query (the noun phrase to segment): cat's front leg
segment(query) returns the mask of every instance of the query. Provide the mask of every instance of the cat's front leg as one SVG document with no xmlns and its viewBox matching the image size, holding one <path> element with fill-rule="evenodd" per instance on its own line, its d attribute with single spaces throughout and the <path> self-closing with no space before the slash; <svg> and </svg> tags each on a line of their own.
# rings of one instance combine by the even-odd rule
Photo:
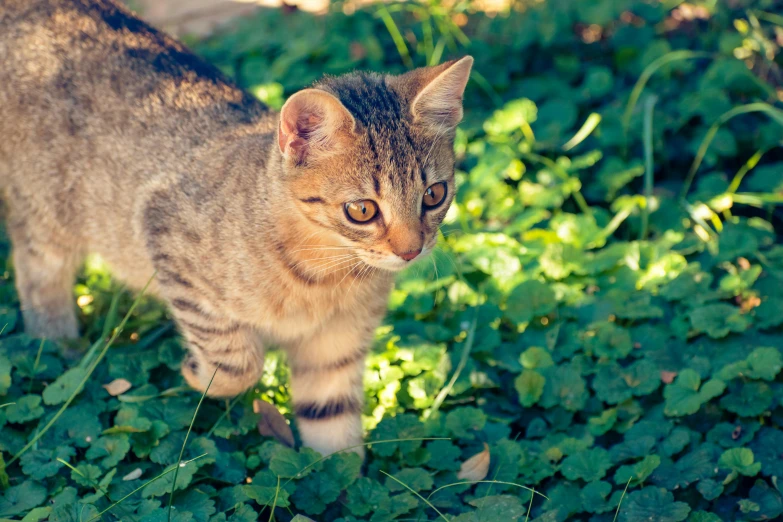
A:
<svg viewBox="0 0 783 522">
<path fill-rule="evenodd" d="M 364 403 L 363 377 L 365 368 L 365 357 L 378 319 L 347 317 L 340 317 L 332 320 L 315 334 L 289 348 L 293 401 L 297 424 L 303 444 L 325 455 L 349 448 L 360 455 L 364 455 L 361 415 Z"/>
<path fill-rule="evenodd" d="M 202 392 L 209 386 L 208 395 L 214 397 L 229 397 L 238 395 L 258 383 L 263 369 L 264 354 L 262 341 L 254 328 L 206 310 L 205 306 L 183 298 L 175 298 L 170 301 L 177 323 L 186 340 L 189 353 L 183 362 L 182 373 L 189 385 Z"/>
</svg>

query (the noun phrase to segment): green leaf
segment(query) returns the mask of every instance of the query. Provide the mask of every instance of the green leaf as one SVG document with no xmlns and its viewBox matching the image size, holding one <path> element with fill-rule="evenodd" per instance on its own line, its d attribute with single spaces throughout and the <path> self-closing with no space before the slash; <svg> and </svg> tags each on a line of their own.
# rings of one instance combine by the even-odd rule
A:
<svg viewBox="0 0 783 522">
<path fill-rule="evenodd" d="M 783 498 L 779 490 L 771 488 L 767 483 L 761 480 L 757 480 L 750 491 L 748 501 L 745 505 L 741 505 L 741 511 L 749 516 L 750 520 L 758 521 L 778 519 L 783 513 Z"/>
<path fill-rule="evenodd" d="M 535 404 L 540 398 L 543 393 L 546 379 L 539 373 L 534 370 L 524 369 L 520 375 L 516 378 L 514 382 L 518 395 L 520 403 L 524 406 L 529 407 Z"/>
<path fill-rule="evenodd" d="M 563 462 L 561 466 L 561 473 L 570 480 L 582 479 L 588 482 L 598 480 L 604 477 L 607 471 L 611 468 L 612 464 L 609 452 L 602 448 L 595 448 L 581 451 L 567 457 Z"/>
<path fill-rule="evenodd" d="M 557 305 L 557 301 L 554 293 L 550 287 L 543 283 L 537 280 L 528 280 L 514 288 L 508 298 L 507 303 L 506 315 L 513 321 L 519 323 L 523 323 L 530 322 L 534 317 L 547 315 L 553 311 Z"/>
<path fill-rule="evenodd" d="M 624 522 L 648 522 L 652 520 L 656 522 L 680 522 L 686 519 L 690 511 L 690 507 L 685 502 L 675 502 L 673 494 L 662 488 L 650 486 L 628 494 L 621 507 L 619 521 Z"/>
<path fill-rule="evenodd" d="M 98 515 L 98 511 L 96 507 L 92 505 L 73 502 L 66 505 L 59 505 L 54 508 L 49 518 L 49 522 L 82 522 L 88 520 Z M 152 522 L 158 522 L 153 519 L 146 519 Z"/>
<path fill-rule="evenodd" d="M 783 359 L 778 349 L 769 347 L 761 347 L 753 350 L 746 360 L 735 362 L 725 366 L 715 376 L 725 381 L 740 377 L 744 377 L 754 379 L 760 379 L 768 381 L 773 380 L 783 367 Z"/>
<path fill-rule="evenodd" d="M 8 391 L 10 387 L 12 382 L 11 373 L 11 363 L 9 359 L 4 355 L 0 353 L 0 396 L 4 396 Z"/>
<path fill-rule="evenodd" d="M 783 454 L 780 450 L 783 445 L 783 432 L 774 428 L 765 427 L 761 429 L 758 435 L 750 445 L 755 457 L 762 465 L 762 473 L 767 476 L 772 476 L 783 477 Z"/>
<path fill-rule="evenodd" d="M 437 471 L 457 471 L 460 467 L 461 450 L 450 441 L 446 440 L 436 440 L 428 443 L 426 447 L 430 454 L 430 458 L 427 462 L 427 467 Z"/>
<path fill-rule="evenodd" d="M 118 434 L 116 435 L 106 435 L 101 437 L 93 443 L 87 451 L 85 455 L 87 459 L 92 460 L 101 459 L 100 464 L 105 469 L 109 469 L 115 467 L 126 455 L 131 447 L 129 439 L 127 434 Z"/>
<path fill-rule="evenodd" d="M 529 369 L 543 368 L 555 365 L 552 357 L 548 351 L 539 347 L 531 347 L 523 352 L 520 357 L 520 362 L 524 369 Z"/>
<path fill-rule="evenodd" d="M 783 324 L 783 297 L 771 297 L 762 301 L 760 305 L 754 309 L 754 313 L 755 323 L 758 328 L 764 330 L 774 328 Z"/>
<path fill-rule="evenodd" d="M 761 471 L 761 462 L 754 462 L 754 455 L 752 450 L 747 448 L 734 448 L 725 451 L 719 459 L 718 463 L 720 467 L 729 469 L 739 474 L 747 476 L 755 476 Z"/>
<path fill-rule="evenodd" d="M 471 514 L 474 520 L 478 522 L 503 521 L 507 521 L 512 522 L 518 520 L 526 515 L 526 508 L 520 499 L 514 496 L 506 495 L 493 495 L 484 497 L 468 502 L 478 510 Z"/>
<path fill-rule="evenodd" d="M 637 486 L 645 482 L 650 475 L 657 469 L 661 462 L 661 458 L 657 455 L 649 455 L 635 464 L 631 465 L 621 466 L 616 472 L 614 476 L 614 482 L 619 486 L 624 486 L 630 482 L 630 486 Z"/>
<path fill-rule="evenodd" d="M 475 438 L 475 432 L 483 429 L 487 420 L 486 414 L 482 410 L 472 407 L 461 407 L 453 410 L 447 414 L 445 424 L 450 433 L 456 437 L 471 440 Z"/>
<path fill-rule="evenodd" d="M 740 310 L 730 305 L 722 303 L 704 305 L 692 310 L 689 315 L 692 326 L 696 333 L 705 333 L 713 338 L 722 338 L 733 332 L 741 333 L 749 327 L 750 323 L 749 319 L 740 313 Z"/>
<path fill-rule="evenodd" d="M 590 330 L 587 331 L 584 342 L 586 349 L 599 357 L 604 357 L 610 359 L 620 359 L 628 356 L 633 349 L 633 345 L 630 334 L 628 330 L 619 326 L 612 322 L 603 322 L 592 325 Z"/>
<path fill-rule="evenodd" d="M 569 411 L 577 411 L 583 408 L 588 397 L 585 382 L 578 370 L 571 365 L 563 365 L 542 369 L 542 373 L 546 379 L 544 387 L 544 391 L 540 400 L 540 404 L 547 409 L 558 405 Z"/>
<path fill-rule="evenodd" d="M 160 478 L 146 485 L 141 492 L 141 496 L 145 498 L 160 496 L 171 493 L 174 482 L 174 472 L 171 471 Z M 180 467 L 176 477 L 176 490 L 184 490 L 189 486 L 197 469 L 196 463 L 189 463 Z M 164 471 L 173 469 L 173 466 L 169 466 Z"/>
<path fill-rule="evenodd" d="M 91 464 L 82 463 L 76 466 L 76 471 L 71 470 L 71 476 L 72 480 L 83 487 L 90 488 L 97 484 L 102 474 L 102 470 L 98 467 Z"/>
<path fill-rule="evenodd" d="M 616 506 L 608 499 L 612 491 L 612 487 L 610 483 L 603 481 L 595 481 L 588 484 L 583 488 L 580 495 L 584 509 L 589 512 L 600 514 L 611 510 Z"/>
<path fill-rule="evenodd" d="M 602 365 L 598 368 L 593 384 L 597 397 L 608 404 L 618 404 L 634 396 L 643 396 L 654 392 L 660 386 L 660 374 L 655 364 L 646 360 L 639 360 L 625 369 L 615 363 Z"/>
<path fill-rule="evenodd" d="M 31 450 L 26 453 L 19 459 L 24 473 L 35 480 L 43 480 L 47 478 L 55 476 L 63 466 L 57 459 L 61 459 L 67 461 L 76 454 L 75 449 L 69 446 L 60 446 L 53 449 L 43 449 Z"/>
<path fill-rule="evenodd" d="M 5 408 L 5 414 L 8 422 L 15 423 L 22 423 L 37 419 L 43 415 L 44 411 L 41 405 L 41 397 L 37 395 L 26 395 L 14 400 L 15 404 L 12 404 Z"/>
<path fill-rule="evenodd" d="M 401 439 L 417 439 L 425 437 L 425 431 L 423 426 L 419 421 L 416 416 L 409 414 L 405 414 L 392 417 L 385 417 L 371 434 L 371 441 L 375 441 Z M 370 450 L 375 454 L 381 457 L 390 457 L 398 450 L 403 454 L 410 454 L 423 445 L 421 440 L 407 440 L 400 442 L 389 442 L 370 446 Z"/>
<path fill-rule="evenodd" d="M 36 482 L 26 481 L 4 491 L 2 496 L 0 496 L 0 516 L 5 517 L 18 515 L 38 506 L 44 502 L 47 497 L 47 489 Z"/>
<path fill-rule="evenodd" d="M 227 520 L 227 522 L 256 522 L 259 517 L 257 512 L 250 506 L 246 504 L 241 504 L 235 508 L 233 513 Z M 283 507 L 287 507 L 287 500 L 286 502 L 286 506 L 280 506 Z"/>
<path fill-rule="evenodd" d="M 64 402 L 73 395 L 84 378 L 87 371 L 79 367 L 75 367 L 66 371 L 44 389 L 43 396 L 44 403 L 48 405 L 56 405 Z"/>
<path fill-rule="evenodd" d="M 718 379 L 713 379 L 707 382 L 702 386 L 698 373 L 691 369 L 684 369 L 677 377 L 674 382 L 664 387 L 665 409 L 666 416 L 681 416 L 693 414 L 706 402 L 722 394 L 726 386 L 724 382 Z"/>
<path fill-rule="evenodd" d="M 269 464 L 269 469 L 277 475 L 283 478 L 303 477 L 314 471 L 318 471 L 323 468 L 323 463 L 319 463 L 307 469 L 306 468 L 320 459 L 319 454 L 310 448 L 303 448 L 299 451 L 285 447 L 280 447 L 273 456 Z"/>
<path fill-rule="evenodd" d="M 392 475 L 397 479 L 404 484 L 415 491 L 419 492 L 431 489 L 434 483 L 431 475 L 425 470 L 421 468 L 406 468 Z M 385 484 L 388 490 L 394 493 L 408 490 L 402 484 L 388 477 Z"/>
<path fill-rule="evenodd" d="M 755 381 L 745 382 L 732 381 L 729 386 L 729 393 L 721 399 L 720 404 L 727 410 L 741 416 L 754 417 L 762 414 L 767 411 L 772 409 L 775 398 L 773 390 L 767 383 Z"/>
<path fill-rule="evenodd" d="M 378 482 L 366 477 L 361 478 L 348 490 L 346 498 L 346 504 L 351 513 L 357 516 L 362 516 L 384 509 L 388 509 L 390 502 L 389 493 L 388 489 Z"/>
<path fill-rule="evenodd" d="M 315 473 L 309 475 L 297 482 L 296 489 L 291 497 L 295 505 L 306 513 L 314 515 L 323 513 L 328 505 L 337 500 L 341 490 L 339 486 L 325 473 Z"/>
</svg>

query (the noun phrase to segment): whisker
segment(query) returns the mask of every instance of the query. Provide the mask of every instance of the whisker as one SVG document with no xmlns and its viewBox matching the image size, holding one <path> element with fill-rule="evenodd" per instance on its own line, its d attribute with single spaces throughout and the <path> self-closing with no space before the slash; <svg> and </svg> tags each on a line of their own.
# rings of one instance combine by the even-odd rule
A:
<svg viewBox="0 0 783 522">
<path fill-rule="evenodd" d="M 366 265 L 358 274 L 351 283 L 347 292 L 346 291 L 346 295 L 350 294 L 350 292 L 352 288 L 358 279 L 361 277 L 363 273 L 371 267 L 371 265 Z"/>
<path fill-rule="evenodd" d="M 341 280 L 338 282 L 333 291 L 333 295 L 336 289 L 340 286 L 347 276 L 351 274 L 356 268 L 356 267 L 360 265 L 364 262 L 360 260 L 361 261 L 359 261 L 353 265 L 351 265 L 350 270 L 346 272 Z"/>
<path fill-rule="evenodd" d="M 329 266 L 324 267 L 320 267 L 317 271 L 313 273 L 313 276 L 317 275 L 325 271 L 353 261 L 353 257 L 354 258 L 359 256 L 353 255 L 350 258 L 337 261 L 333 261 Z"/>
<path fill-rule="evenodd" d="M 293 265 L 291 265 L 292 268 L 296 267 L 304 263 L 312 261 L 313 262 L 322 262 L 326 261 L 339 259 L 343 259 L 354 256 L 356 254 L 342 254 L 344 255 L 330 256 L 322 258 L 310 258 L 301 260 Z M 318 263 L 320 264 L 312 268 L 317 268 L 324 263 Z"/>
<path fill-rule="evenodd" d="M 290 252 L 293 253 L 308 251 L 336 250 L 353 249 L 353 246 L 317 246 L 310 248 L 305 248 L 297 249 Z"/>
</svg>

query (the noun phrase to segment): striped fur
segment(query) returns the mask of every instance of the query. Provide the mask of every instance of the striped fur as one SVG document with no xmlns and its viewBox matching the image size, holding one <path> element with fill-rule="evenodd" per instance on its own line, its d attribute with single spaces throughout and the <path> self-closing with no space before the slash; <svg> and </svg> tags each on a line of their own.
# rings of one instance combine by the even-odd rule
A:
<svg viewBox="0 0 783 522">
<path fill-rule="evenodd" d="M 472 61 L 468 58 L 398 76 L 358 73 L 324 80 L 292 97 L 279 114 L 269 110 L 164 34 L 142 23 L 114 0 L 4 0 L 0 18 L 0 192 L 6 200 L 16 278 L 26 329 L 33 335 L 67 339 L 78 334 L 71 292 L 74 273 L 87 253 L 101 254 L 117 277 L 138 289 L 156 272 L 151 291 L 167 303 L 190 350 L 181 371 L 189 384 L 202 391 L 215 371 L 210 396 L 233 396 L 255 386 L 262 371 L 265 345 L 279 345 L 289 353 L 295 411 L 304 443 L 326 454 L 360 443 L 364 360 L 375 328 L 382 319 L 395 272 L 408 265 L 401 255 L 433 248 L 437 230 L 454 195 L 453 131 L 462 114 L 461 99 Z M 350 221 L 343 210 L 345 202 L 374 199 L 381 213 L 363 226 Z M 436 182 L 446 182 L 448 198 L 443 205 L 427 213 L 421 203 L 426 188 Z"/>
</svg>

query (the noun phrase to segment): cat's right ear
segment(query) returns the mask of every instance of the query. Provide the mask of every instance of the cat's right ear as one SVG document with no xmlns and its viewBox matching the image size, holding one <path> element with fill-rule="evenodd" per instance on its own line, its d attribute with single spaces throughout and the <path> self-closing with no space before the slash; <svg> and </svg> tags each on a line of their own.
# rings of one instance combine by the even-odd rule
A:
<svg viewBox="0 0 783 522">
<path fill-rule="evenodd" d="M 328 92 L 317 89 L 305 89 L 291 96 L 281 109 L 278 136 L 278 144 L 281 152 L 286 159 L 297 165 L 314 161 L 331 155 L 341 150 L 351 138 L 355 124 L 354 118 L 337 98 Z"/>
</svg>

